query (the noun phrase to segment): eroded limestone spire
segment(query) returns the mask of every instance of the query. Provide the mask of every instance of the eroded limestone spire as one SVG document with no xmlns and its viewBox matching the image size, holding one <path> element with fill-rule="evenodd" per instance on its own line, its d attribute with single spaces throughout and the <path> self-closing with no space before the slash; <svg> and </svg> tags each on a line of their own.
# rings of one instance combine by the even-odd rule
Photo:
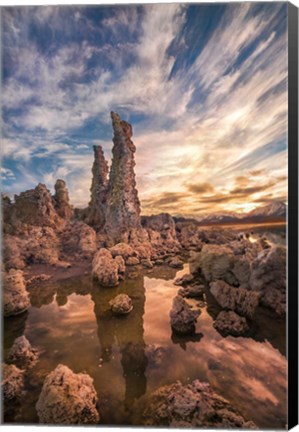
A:
<svg viewBox="0 0 299 432">
<path fill-rule="evenodd" d="M 73 213 L 73 209 L 70 203 L 68 191 L 66 184 L 64 180 L 58 179 L 55 184 L 55 194 L 53 197 L 54 205 L 55 209 L 59 216 L 65 219 L 68 219 L 72 217 Z"/>
<path fill-rule="evenodd" d="M 114 134 L 113 141 L 114 145 L 112 151 L 113 156 L 109 179 L 107 199 L 106 216 L 105 230 L 115 236 L 128 231 L 128 230 L 141 227 L 140 220 L 140 204 L 136 187 L 135 175 L 134 168 L 135 164 L 134 155 L 136 148 L 131 139 L 133 134 L 131 125 L 125 121 L 121 120 L 118 114 L 111 112 L 112 123 Z"/>
<path fill-rule="evenodd" d="M 108 176 L 108 165 L 105 159 L 103 152 L 102 147 L 98 145 L 99 146 L 93 146 L 94 152 L 94 161 L 92 169 L 93 179 L 92 177 L 91 194 L 91 199 L 89 204 L 89 208 L 88 223 L 93 226 L 97 229 L 100 229 L 104 226 L 105 222 L 106 200 L 107 196 Z"/>
</svg>

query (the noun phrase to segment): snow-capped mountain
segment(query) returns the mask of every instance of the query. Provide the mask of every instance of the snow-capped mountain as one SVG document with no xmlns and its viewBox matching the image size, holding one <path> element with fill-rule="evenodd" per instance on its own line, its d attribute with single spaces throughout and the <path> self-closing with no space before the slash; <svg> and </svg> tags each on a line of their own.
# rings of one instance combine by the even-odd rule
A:
<svg viewBox="0 0 299 432">
<path fill-rule="evenodd" d="M 246 215 L 247 218 L 254 217 L 285 217 L 286 215 L 286 207 L 285 203 L 278 201 L 273 201 L 267 205 L 255 209 L 250 212 Z"/>
</svg>

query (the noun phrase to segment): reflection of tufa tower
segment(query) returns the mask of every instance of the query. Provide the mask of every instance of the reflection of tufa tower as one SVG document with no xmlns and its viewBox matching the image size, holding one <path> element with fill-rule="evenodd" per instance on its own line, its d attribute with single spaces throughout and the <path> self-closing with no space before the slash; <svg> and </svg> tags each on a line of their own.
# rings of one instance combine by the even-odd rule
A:
<svg viewBox="0 0 299 432">
<path fill-rule="evenodd" d="M 132 229 L 141 229 L 140 216 L 140 204 L 136 187 L 135 175 L 134 168 L 135 164 L 134 155 L 136 148 L 134 144 L 131 140 L 132 134 L 132 126 L 128 123 L 120 119 L 118 114 L 111 112 L 112 123 L 114 134 L 113 141 L 114 145 L 112 151 L 113 157 L 109 177 L 109 182 L 107 182 L 108 167 L 100 146 L 94 147 L 95 155 L 95 160 L 93 166 L 93 177 L 91 191 L 91 200 L 89 204 L 89 213 L 88 222 L 98 229 L 104 228 L 107 233 L 111 234 L 116 238 Z"/>
</svg>

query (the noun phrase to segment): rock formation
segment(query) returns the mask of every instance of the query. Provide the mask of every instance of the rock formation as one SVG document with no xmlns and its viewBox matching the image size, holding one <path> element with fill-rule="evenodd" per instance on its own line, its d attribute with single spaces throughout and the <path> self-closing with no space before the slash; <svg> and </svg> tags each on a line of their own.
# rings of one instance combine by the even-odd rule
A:
<svg viewBox="0 0 299 432">
<path fill-rule="evenodd" d="M 91 199 L 89 203 L 88 211 L 88 215 L 86 221 L 97 230 L 102 229 L 105 224 L 106 204 L 107 195 L 108 179 L 108 165 L 105 159 L 101 146 L 93 146 L 94 154 L 94 160 L 92 170 L 92 183 L 90 191 L 91 191 Z"/>
<path fill-rule="evenodd" d="M 113 140 L 114 144 L 112 151 L 113 156 L 109 179 L 109 184 L 108 188 L 106 214 L 105 231 L 115 238 L 121 239 L 123 234 L 133 229 L 141 229 L 140 218 L 140 204 L 136 187 L 134 168 L 135 164 L 134 155 L 136 148 L 131 139 L 132 135 L 132 126 L 125 121 L 121 120 L 117 113 L 111 112 L 112 123 L 114 134 Z"/>
<path fill-rule="evenodd" d="M 177 428 L 210 428 L 215 429 L 219 428 L 226 429 L 236 429 L 240 428 L 251 429 L 256 429 L 254 423 L 246 421 L 238 411 L 225 399 L 213 391 L 209 384 L 195 379 L 191 384 L 184 386 L 179 381 L 174 384 L 162 387 L 157 390 L 150 396 L 148 404 L 143 416 L 146 426 L 157 426 Z"/>
<path fill-rule="evenodd" d="M 35 189 L 28 190 L 17 195 L 15 195 L 15 202 L 12 211 L 11 220 L 13 224 L 17 224 L 22 223 L 41 227 L 46 226 L 57 228 L 62 222 L 54 207 L 52 198 L 50 193 L 44 184 L 39 183 Z"/>
<path fill-rule="evenodd" d="M 36 408 L 40 423 L 49 424 L 67 424 L 71 425 L 78 424 L 95 424 L 99 422 L 99 414 L 96 407 L 97 401 L 97 395 L 93 385 L 93 380 L 89 375 L 81 373 L 77 374 L 66 366 L 61 364 L 45 378 L 42 390 L 36 405 Z"/>
<path fill-rule="evenodd" d="M 72 217 L 73 213 L 73 209 L 71 205 L 70 204 L 68 190 L 66 187 L 66 184 L 64 180 L 58 179 L 55 184 L 55 194 L 53 197 L 54 207 L 59 216 L 64 219 L 69 219 Z"/>
<path fill-rule="evenodd" d="M 11 269 L 11 270 L 3 275 L 3 279 L 4 293 L 3 300 L 4 316 L 6 317 L 19 314 L 25 311 L 29 308 L 30 304 L 29 297 L 26 288 L 23 272 L 20 270 Z"/>
<path fill-rule="evenodd" d="M 24 335 L 17 338 L 14 342 L 12 347 L 9 352 L 8 357 L 8 363 L 13 363 L 18 367 L 22 369 L 26 369 L 26 368 L 31 367 L 36 363 L 38 356 L 37 350 L 33 348 L 27 338 Z"/>
<path fill-rule="evenodd" d="M 119 283 L 121 273 L 123 273 L 125 268 L 125 264 L 123 259 L 120 255 L 113 259 L 111 252 L 105 248 L 101 248 L 95 255 L 92 262 L 92 274 L 95 279 L 103 286 L 111 287 L 113 286 L 117 286 Z"/>
<path fill-rule="evenodd" d="M 132 311 L 133 307 L 131 298 L 128 295 L 124 294 L 120 294 L 116 296 L 116 297 L 109 301 L 109 304 L 113 313 L 116 315 L 122 315 L 127 314 Z"/>
<path fill-rule="evenodd" d="M 221 307 L 225 309 L 234 311 L 241 315 L 252 318 L 259 303 L 260 294 L 256 292 L 249 291 L 243 288 L 238 288 L 232 287 L 225 282 L 221 280 L 217 280 L 210 284 L 210 290 L 213 295 Z"/>
<path fill-rule="evenodd" d="M 233 311 L 221 311 L 218 315 L 213 325 L 216 330 L 223 336 L 227 336 L 229 335 L 236 336 L 241 336 L 247 333 L 249 329 L 246 318 L 245 317 L 241 317 Z"/>
<path fill-rule="evenodd" d="M 200 312 L 199 310 L 192 310 L 186 301 L 180 296 L 176 296 L 173 301 L 171 312 L 170 310 L 171 327 L 174 332 L 178 334 L 184 335 L 191 334 L 195 333 L 195 325 Z"/>
<path fill-rule="evenodd" d="M 10 365 L 4 364 L 2 374 L 2 387 L 4 402 L 12 402 L 20 399 L 23 391 L 24 385 L 24 372 L 14 365 Z"/>
</svg>

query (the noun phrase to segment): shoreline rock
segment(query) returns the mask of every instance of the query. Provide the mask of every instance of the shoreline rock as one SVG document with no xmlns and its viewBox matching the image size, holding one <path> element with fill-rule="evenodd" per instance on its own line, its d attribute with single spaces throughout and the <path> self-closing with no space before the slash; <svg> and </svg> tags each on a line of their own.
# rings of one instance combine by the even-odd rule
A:
<svg viewBox="0 0 299 432">
<path fill-rule="evenodd" d="M 87 374 L 80 373 L 76 374 L 65 365 L 59 364 L 45 379 L 39 398 L 36 404 L 36 408 L 40 423 L 47 424 L 67 424 L 71 425 L 80 424 L 95 424 L 99 423 L 100 417 L 96 407 L 98 398 L 93 383 L 93 379 Z"/>
<path fill-rule="evenodd" d="M 200 314 L 200 310 L 192 310 L 186 301 L 180 296 L 176 296 L 173 300 L 173 304 L 170 313 L 170 321 L 172 330 L 176 333 L 181 335 L 185 335 L 194 334 L 196 329 L 195 325 L 197 320 L 197 318 Z"/>
<path fill-rule="evenodd" d="M 20 314 L 26 311 L 30 306 L 29 294 L 26 290 L 26 285 L 23 273 L 21 270 L 16 270 L 12 269 L 3 275 L 3 284 L 4 290 L 3 301 L 4 317 L 7 317 Z"/>
</svg>

